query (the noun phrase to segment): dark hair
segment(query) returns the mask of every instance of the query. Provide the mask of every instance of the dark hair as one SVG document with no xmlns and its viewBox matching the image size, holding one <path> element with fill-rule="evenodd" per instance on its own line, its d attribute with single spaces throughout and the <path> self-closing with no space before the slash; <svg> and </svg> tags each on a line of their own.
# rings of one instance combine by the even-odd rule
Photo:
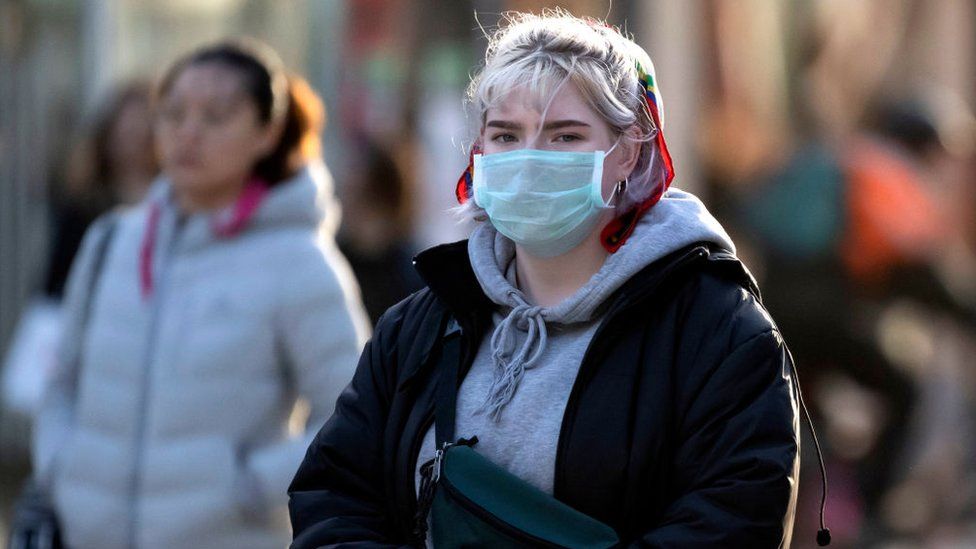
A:
<svg viewBox="0 0 976 549">
<path fill-rule="evenodd" d="M 346 191 L 358 194 L 361 201 L 369 205 L 374 209 L 383 213 L 385 218 L 398 227 L 400 234 L 408 234 L 413 222 L 413 206 L 410 181 L 405 178 L 392 151 L 367 135 L 360 134 L 353 137 L 354 150 L 352 156 L 354 160 L 353 165 L 356 175 L 356 186 Z"/>
<path fill-rule="evenodd" d="M 308 84 L 299 76 L 286 74 L 283 64 L 273 50 L 253 39 L 223 42 L 200 48 L 176 62 L 166 73 L 159 86 L 158 98 L 164 97 L 183 70 L 189 66 L 213 63 L 229 68 L 241 76 L 244 90 L 257 108 L 260 123 L 267 124 L 281 118 L 283 125 L 278 144 L 269 155 L 258 161 L 252 173 L 272 186 L 292 176 L 308 161 L 321 156 L 321 148 L 318 135 L 324 125 L 326 111 L 321 101 Z"/>
<path fill-rule="evenodd" d="M 94 201 L 101 209 L 117 202 L 116 187 L 118 176 L 111 149 L 112 145 L 111 139 L 121 115 L 127 106 L 140 103 L 148 112 L 151 104 L 152 88 L 148 80 L 134 79 L 114 87 L 96 109 L 91 120 L 86 125 L 82 134 L 73 145 L 68 157 L 65 172 L 68 192 L 78 198 Z M 157 168 L 153 164 L 152 171 Z"/>
<path fill-rule="evenodd" d="M 110 147 L 111 136 L 124 109 L 130 104 L 140 104 L 148 110 L 151 102 L 151 86 L 147 81 L 136 80 L 122 85 L 102 108 L 97 116 L 93 130 L 95 165 L 94 177 L 99 181 L 103 181 L 110 184 L 114 183 L 117 175 L 114 171 L 115 167 L 112 162 Z"/>
<path fill-rule="evenodd" d="M 921 101 L 914 100 L 888 101 L 878 104 L 868 115 L 868 127 L 883 137 L 890 139 L 906 148 L 910 152 L 918 157 L 923 157 L 932 152 L 942 150 L 943 146 L 937 123 L 934 117 Z"/>
</svg>

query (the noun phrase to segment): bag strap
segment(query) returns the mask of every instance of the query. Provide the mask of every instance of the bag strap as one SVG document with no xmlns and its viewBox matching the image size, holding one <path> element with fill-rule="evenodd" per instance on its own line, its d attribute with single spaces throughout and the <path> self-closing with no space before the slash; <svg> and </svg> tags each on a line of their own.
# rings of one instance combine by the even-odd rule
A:
<svg viewBox="0 0 976 549">
<path fill-rule="evenodd" d="M 85 283 L 86 283 L 85 291 L 80 301 L 80 314 L 78 318 L 78 328 L 76 336 L 66 343 L 71 345 L 64 356 L 71 365 L 76 377 L 80 369 L 85 337 L 92 312 L 96 291 L 101 275 L 109 248 L 115 232 L 119 214 L 111 212 L 96 220 L 88 231 L 102 231 L 97 235 L 98 239 L 93 250 L 93 256 L 87 268 Z"/>
<path fill-rule="evenodd" d="M 440 352 L 436 367 L 437 377 L 434 391 L 435 439 L 435 454 L 443 448 L 446 442 L 453 442 L 455 426 L 456 404 L 461 357 L 461 329 L 454 318 L 447 314 L 442 323 Z M 418 502 L 412 528 L 413 544 L 418 547 L 427 547 L 426 541 L 428 526 L 427 522 L 434 496 L 434 491 L 439 471 L 435 472 L 437 459 L 436 455 L 420 467 L 421 480 L 418 493 Z"/>
<path fill-rule="evenodd" d="M 453 442 L 455 432 L 456 403 L 459 386 L 459 375 L 461 358 L 461 330 L 459 325 L 452 317 L 448 316 L 442 339 L 440 360 L 438 369 L 439 373 L 435 395 L 435 439 L 437 448 L 441 448 L 445 442 Z"/>
<path fill-rule="evenodd" d="M 81 333 L 85 332 L 90 317 L 94 299 L 94 294 L 101 276 L 107 254 L 110 244 L 113 239 L 118 221 L 117 214 L 113 212 L 106 215 L 103 222 L 106 226 L 103 233 L 100 238 L 95 249 L 91 268 L 88 279 L 88 290 L 85 294 L 82 306 L 81 327 Z"/>
<path fill-rule="evenodd" d="M 94 294 L 103 269 L 110 244 L 114 237 L 118 220 L 118 214 L 113 211 L 97 219 L 88 230 L 97 239 L 92 252 L 93 256 L 85 272 L 86 277 L 82 281 L 85 285 L 85 291 L 80 300 L 80 313 L 78 317 L 78 327 L 77 334 L 63 343 L 64 347 L 62 356 L 70 366 L 71 376 L 76 379 L 80 376 L 80 373 L 85 335 L 93 308 Z M 50 488 L 50 471 L 43 472 L 35 470 L 34 474 L 28 482 L 39 493 L 47 493 Z M 55 449 L 59 453 L 63 444 L 63 440 Z M 76 255 L 74 268 L 79 267 L 78 262 L 79 257 Z"/>
</svg>

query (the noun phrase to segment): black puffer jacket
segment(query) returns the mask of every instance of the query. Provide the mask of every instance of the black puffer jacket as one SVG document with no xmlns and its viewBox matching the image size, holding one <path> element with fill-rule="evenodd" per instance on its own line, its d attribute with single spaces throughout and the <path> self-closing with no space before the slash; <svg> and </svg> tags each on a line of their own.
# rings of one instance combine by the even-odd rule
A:
<svg viewBox="0 0 976 549">
<path fill-rule="evenodd" d="M 644 268 L 615 293 L 584 357 L 562 423 L 555 466 L 554 495 L 567 504 L 614 527 L 622 540 L 645 547 L 775 547 L 789 543 L 798 474 L 798 419 L 788 353 L 777 328 L 761 304 L 752 278 L 732 254 L 702 245 L 682 249 Z M 416 502 L 414 478 L 420 442 L 433 417 L 433 396 L 441 339 L 449 314 L 462 326 L 462 372 L 466 372 L 490 324 L 493 305 L 483 293 L 468 262 L 465 241 L 427 250 L 414 261 L 429 286 L 386 312 L 364 351 L 356 375 L 337 403 L 336 411 L 313 442 L 289 490 L 295 549 L 360 542 L 356 545 L 409 545 Z"/>
</svg>

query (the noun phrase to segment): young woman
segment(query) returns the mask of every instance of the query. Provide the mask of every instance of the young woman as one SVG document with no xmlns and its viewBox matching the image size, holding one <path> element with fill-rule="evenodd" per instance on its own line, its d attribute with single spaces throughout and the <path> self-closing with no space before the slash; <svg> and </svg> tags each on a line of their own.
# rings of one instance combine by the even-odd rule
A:
<svg viewBox="0 0 976 549">
<path fill-rule="evenodd" d="M 223 43 L 198 50 L 174 65 L 160 84 L 155 129 L 163 174 L 140 206 L 97 222 L 86 237 L 67 288 L 68 323 L 61 366 L 36 425 L 35 461 L 38 477 L 48 482 L 67 546 L 76 548 L 149 547 L 269 547 L 286 545 L 289 535 L 284 492 L 314 432 L 303 436 L 300 422 L 289 423 L 299 397 L 306 401 L 309 421 L 318 426 L 332 413 L 337 395 L 348 382 L 368 329 L 353 279 L 324 226 L 331 199 L 328 176 L 319 158 L 317 136 L 323 111 L 313 92 L 297 78 L 288 78 L 274 53 L 250 43 Z"/>
<path fill-rule="evenodd" d="M 788 351 L 725 231 L 694 195 L 668 187 L 674 173 L 663 135 L 661 104 L 650 59 L 640 47 L 603 23 L 556 12 L 539 16 L 516 13 L 492 40 L 483 70 L 472 81 L 468 94 L 482 122 L 469 172 L 456 189 L 463 211 L 483 221 L 468 241 L 432 248 L 415 259 L 428 287 L 386 312 L 363 354 L 355 377 L 311 447 L 289 490 L 295 548 L 361 543 L 392 545 L 425 543 L 430 482 L 438 481 L 443 443 L 478 437 L 472 449 L 534 489 L 610 527 L 621 543 L 653 547 L 776 547 L 790 542 L 798 467 L 798 420 Z M 479 523 L 456 520 L 443 530 L 474 545 L 495 546 L 500 539 L 478 537 L 491 529 L 509 534 L 505 547 L 538 544 L 496 518 Z M 434 505 L 431 518 L 436 538 L 439 507 Z"/>
</svg>

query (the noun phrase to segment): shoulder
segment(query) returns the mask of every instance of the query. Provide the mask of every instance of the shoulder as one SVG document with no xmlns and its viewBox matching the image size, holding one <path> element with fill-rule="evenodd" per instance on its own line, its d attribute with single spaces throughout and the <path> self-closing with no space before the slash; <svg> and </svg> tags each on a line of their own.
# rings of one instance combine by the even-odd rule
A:
<svg viewBox="0 0 976 549">
<path fill-rule="evenodd" d="M 106 253 L 109 245 L 118 240 L 139 238 L 143 231 L 145 208 L 137 206 L 131 207 L 121 207 L 110 210 L 100 215 L 88 226 L 82 239 L 76 259 L 76 266 L 81 266 L 85 269 L 87 265 L 98 262 Z"/>
<path fill-rule="evenodd" d="M 648 361 L 648 367 L 658 368 L 661 360 L 667 361 L 678 394 L 691 398 L 700 394 L 703 387 L 716 380 L 727 380 L 734 385 L 757 376 L 769 382 L 781 373 L 786 354 L 784 341 L 774 321 L 762 303 L 758 289 L 747 269 L 731 253 L 723 256 L 706 251 L 674 272 L 647 299 L 647 305 L 634 307 L 629 317 L 635 327 L 641 329 L 647 345 L 654 349 L 648 356 L 658 358 Z"/>
<path fill-rule="evenodd" d="M 712 251 L 674 281 L 671 305 L 679 323 L 683 338 L 692 340 L 695 345 L 721 353 L 728 353 L 751 339 L 763 334 L 778 333 L 778 327 L 762 302 L 759 287 L 743 263 L 730 253 Z"/>
<path fill-rule="evenodd" d="M 445 309 L 427 286 L 405 298 L 395 305 L 389 308 L 377 321 L 374 338 L 377 344 L 386 347 L 397 345 L 410 344 L 420 339 L 436 339 L 445 314 Z"/>
<path fill-rule="evenodd" d="M 775 322 L 761 301 L 760 296 L 757 292 L 722 273 L 707 268 L 698 273 L 692 282 L 687 296 L 689 311 L 688 317 L 693 327 L 699 329 L 702 335 L 712 340 L 713 345 L 718 344 L 727 349 L 732 349 L 761 334 L 778 331 Z"/>
<path fill-rule="evenodd" d="M 425 287 L 409 296 L 386 311 L 377 322 L 370 345 L 371 352 L 384 366 L 387 375 L 396 386 L 400 386 L 421 372 L 429 357 L 441 338 L 441 334 L 447 318 L 447 310 L 429 288 Z"/>
<path fill-rule="evenodd" d="M 310 231 L 278 231 L 263 236 L 264 245 L 255 246 L 252 252 L 257 254 L 261 263 L 265 265 L 270 275 L 275 278 L 286 295 L 301 299 L 302 295 L 326 293 L 350 293 L 358 296 L 359 290 L 353 273 L 349 265 L 330 237 L 317 237 Z"/>
<path fill-rule="evenodd" d="M 649 367 L 658 368 L 661 360 L 667 360 L 679 416 L 683 417 L 696 405 L 701 411 L 746 406 L 756 396 L 772 389 L 788 401 L 790 360 L 784 339 L 772 317 L 763 305 L 759 293 L 747 271 L 739 262 L 719 263 L 709 258 L 696 264 L 670 281 L 670 287 L 657 294 L 661 299 L 660 323 L 651 327 L 649 344 L 666 350 L 664 355 L 653 351 L 649 356 L 658 357 L 647 362 Z"/>
</svg>

